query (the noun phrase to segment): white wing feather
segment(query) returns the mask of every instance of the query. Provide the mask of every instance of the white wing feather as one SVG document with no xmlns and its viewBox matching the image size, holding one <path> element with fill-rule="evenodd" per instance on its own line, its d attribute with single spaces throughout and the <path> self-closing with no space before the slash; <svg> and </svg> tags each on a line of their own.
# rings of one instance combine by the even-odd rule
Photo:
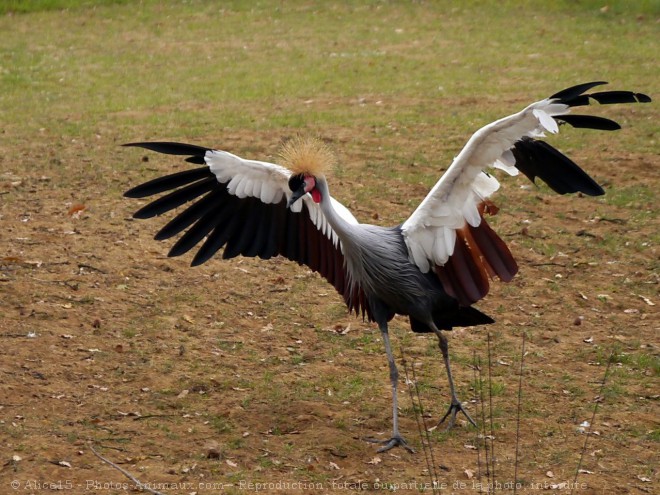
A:
<svg viewBox="0 0 660 495">
<path fill-rule="evenodd" d="M 283 198 L 289 199 L 292 193 L 288 186 L 288 181 L 291 175 L 291 171 L 282 166 L 266 162 L 244 159 L 226 151 L 212 150 L 205 153 L 205 162 L 220 183 L 227 183 L 228 192 L 240 198 L 255 197 L 267 204 L 279 203 Z M 304 201 L 311 219 L 314 225 L 337 246 L 339 240 L 336 233 L 334 232 L 318 204 L 308 194 L 292 205 L 291 210 L 295 212 L 300 212 Z M 334 210 L 346 221 L 353 224 L 359 223 L 348 209 L 334 198 L 330 197 Z"/>
<path fill-rule="evenodd" d="M 494 193 L 499 187 L 499 181 L 482 171 L 490 166 L 501 169 L 513 176 L 518 173 L 511 149 L 517 141 L 526 136 L 533 137 L 543 136 L 545 131 L 558 133 L 558 126 L 553 116 L 568 114 L 569 107 L 546 98 L 529 106 L 520 112 L 496 121 L 480 129 L 473 135 L 445 173 L 418 207 L 403 225 L 402 230 L 411 260 L 424 272 L 428 272 L 432 264 L 443 266 L 453 253 L 456 230 L 462 228 L 467 223 L 475 227 L 481 223 L 481 217 L 477 208 L 480 203 Z"/>
</svg>

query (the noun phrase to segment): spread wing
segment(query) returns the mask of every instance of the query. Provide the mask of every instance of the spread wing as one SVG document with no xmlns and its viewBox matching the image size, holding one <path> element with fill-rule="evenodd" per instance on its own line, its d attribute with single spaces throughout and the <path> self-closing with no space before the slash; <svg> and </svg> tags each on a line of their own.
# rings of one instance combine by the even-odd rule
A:
<svg viewBox="0 0 660 495">
<path fill-rule="evenodd" d="M 203 166 L 157 178 L 133 188 L 125 193 L 125 197 L 140 198 L 166 193 L 141 208 L 134 214 L 134 218 L 145 219 L 163 214 L 182 206 L 181 210 L 154 235 L 156 240 L 165 240 L 183 233 L 174 244 L 168 256 L 180 256 L 198 246 L 192 261 L 193 266 L 202 264 L 223 248 L 222 258 L 226 259 L 241 255 L 266 259 L 279 255 L 307 266 L 327 279 L 344 298 L 349 309 L 363 315 L 369 312 L 361 289 L 356 286 L 351 289 L 345 269 L 341 243 L 319 207 L 308 194 L 290 208 L 286 206 L 291 193 L 287 183 L 292 172 L 276 164 L 244 159 L 230 153 L 193 145 L 168 142 L 129 143 L 128 145 L 167 154 L 187 156 L 186 162 Z M 350 211 L 333 198 L 330 197 L 334 210 L 350 223 L 358 223 Z"/>
<path fill-rule="evenodd" d="M 484 218 L 484 213 L 496 213 L 496 208 L 487 200 L 499 187 L 499 181 L 483 171 L 489 167 L 498 168 L 513 176 L 521 172 L 534 182 L 537 177 L 559 194 L 579 192 L 592 196 L 604 194 L 602 188 L 576 164 L 556 149 L 540 139 L 546 132 L 557 133 L 561 124 L 568 124 L 574 127 L 613 131 L 621 127 L 615 122 L 598 116 L 569 114 L 571 107 L 587 105 L 593 101 L 603 104 L 645 102 L 652 101 L 647 95 L 625 91 L 608 91 L 585 94 L 588 90 L 606 82 L 592 82 L 571 87 L 530 105 L 520 112 L 496 121 L 480 129 L 473 135 L 445 173 L 402 227 L 410 258 L 424 273 L 434 269 L 446 291 L 464 305 L 469 305 L 484 297 L 489 290 L 489 277 L 497 276 L 504 281 L 510 281 L 517 271 L 517 265 L 505 243 L 488 225 Z"/>
</svg>

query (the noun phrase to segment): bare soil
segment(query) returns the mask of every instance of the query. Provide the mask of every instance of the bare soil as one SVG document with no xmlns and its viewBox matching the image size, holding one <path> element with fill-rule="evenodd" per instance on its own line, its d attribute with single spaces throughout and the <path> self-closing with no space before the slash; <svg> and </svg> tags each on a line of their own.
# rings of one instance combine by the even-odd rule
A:
<svg viewBox="0 0 660 495">
<path fill-rule="evenodd" d="M 322 278 L 286 260 L 215 259 L 200 268 L 189 268 L 190 257 L 167 259 L 168 244 L 150 239 L 164 220 L 134 221 L 130 217 L 141 203 L 121 198 L 121 192 L 142 181 L 186 166 L 177 160 L 125 150 L 109 140 L 60 144 L 53 135 L 40 142 L 13 148 L 25 150 L 0 159 L 50 163 L 48 176 L 39 171 L 0 175 L 0 293 L 0 442 L 0 492 L 26 493 L 131 493 L 136 485 L 92 454 L 90 447 L 162 493 L 264 493 L 373 492 L 394 488 L 404 493 L 427 491 L 431 480 L 405 378 L 401 349 L 409 371 L 414 367 L 427 426 L 432 427 L 448 406 L 448 385 L 434 337 L 411 335 L 406 319 L 396 318 L 391 327 L 401 372 L 401 430 L 418 452 L 413 455 L 399 448 L 380 455 L 363 437 L 387 438 L 392 425 L 387 364 L 377 328 L 347 314 L 341 299 Z M 496 201 L 503 209 L 491 223 L 509 244 L 522 269 L 511 284 L 493 283 L 489 296 L 477 306 L 498 321 L 494 326 L 453 331 L 449 342 L 460 396 L 490 435 L 491 401 L 496 486 L 512 492 L 517 442 L 519 493 L 657 493 L 658 453 L 658 351 L 658 246 L 646 240 L 658 231 L 658 219 L 642 215 L 655 207 L 656 197 L 621 205 L 583 197 L 559 197 L 546 190 L 521 189 L 524 179 L 506 179 Z M 379 160 L 376 138 L 366 133 L 359 146 L 347 131 L 332 130 L 347 166 L 331 185 L 334 193 L 364 221 L 391 225 L 406 217 L 429 187 L 402 183 L 392 174 L 378 178 L 380 194 L 365 203 L 355 198 L 375 172 L 367 166 Z M 431 432 L 435 469 L 441 493 L 486 492 L 486 453 L 476 431 L 461 418 L 451 433 Z M 611 143 L 574 152 L 572 157 L 616 189 L 646 186 L 657 192 L 660 179 L 658 156 L 622 153 Z M 255 136 L 236 133 L 222 138 L 235 153 L 249 145 L 256 159 L 272 155 L 281 136 L 265 133 Z M 475 389 L 474 355 L 480 360 L 483 380 L 492 374 L 492 400 Z M 520 418 L 516 421 L 522 335 L 526 334 Z M 402 162 L 401 167 L 418 166 L 430 176 L 440 176 L 436 166 Z M 600 390 L 611 352 L 617 351 L 604 393 Z M 129 161 L 134 169 L 126 175 L 111 165 Z M 572 485 L 582 453 L 578 485 Z M 92 155 L 105 157 L 100 165 L 90 162 Z M 490 371 L 488 365 L 487 334 L 491 340 Z"/>
</svg>

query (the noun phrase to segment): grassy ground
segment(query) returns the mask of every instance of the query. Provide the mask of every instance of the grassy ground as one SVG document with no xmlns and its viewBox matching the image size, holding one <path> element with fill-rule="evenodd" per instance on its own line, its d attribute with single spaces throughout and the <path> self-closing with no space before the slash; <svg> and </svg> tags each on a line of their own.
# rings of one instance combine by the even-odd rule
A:
<svg viewBox="0 0 660 495">
<path fill-rule="evenodd" d="M 126 493 L 125 478 L 91 454 L 87 442 L 146 482 L 161 483 L 163 493 L 240 493 L 257 489 L 245 483 L 281 483 L 277 492 L 372 490 L 387 482 L 411 493 L 430 480 L 423 455 L 396 451 L 380 455 L 360 437 L 389 434 L 390 418 L 387 367 L 377 329 L 347 315 L 339 296 L 317 276 L 284 260 L 231 260 L 189 269 L 190 258 L 167 259 L 168 245 L 150 239 L 162 221 L 136 222 L 129 218 L 138 205 L 121 197 L 122 191 L 144 180 L 185 167 L 180 162 L 118 147 L 121 143 L 148 139 L 190 141 L 261 159 L 274 159 L 282 139 L 300 132 L 318 134 L 330 142 L 340 160 L 331 177 L 332 192 L 362 220 L 389 226 L 407 218 L 475 129 L 571 84 L 605 78 L 618 88 L 658 95 L 658 2 L 492 2 L 392 2 L 94 2 L 70 1 L 0 2 L 0 443 L 0 491 L 8 491 L 15 480 L 24 494 L 71 486 L 74 493 Z M 657 108 L 655 104 L 597 109 L 625 126 L 617 134 L 570 130 L 551 140 L 592 174 L 608 190 L 604 198 L 558 197 L 519 178 L 508 178 L 496 200 L 502 211 L 492 222 L 516 255 L 522 270 L 511 284 L 496 284 L 478 307 L 498 320 L 492 327 L 453 332 L 450 342 L 459 392 L 475 413 L 480 406 L 472 364 L 475 353 L 485 363 L 487 331 L 492 335 L 493 412 L 497 479 L 503 484 L 514 479 L 517 377 L 523 332 L 527 336 L 520 437 L 519 491 L 532 493 L 573 479 L 585 437 L 578 428 L 590 419 L 610 355 L 615 355 L 580 473 L 577 493 L 652 493 L 658 487 L 658 292 L 660 228 Z M 415 367 L 428 422 L 442 416 L 448 401 L 446 381 L 434 340 L 411 334 L 404 319 L 392 322 L 395 345 Z M 450 433 L 431 433 L 443 493 L 478 492 L 477 431 L 463 423 Z M 412 404 L 404 389 L 401 395 L 402 430 L 420 448 Z"/>
</svg>

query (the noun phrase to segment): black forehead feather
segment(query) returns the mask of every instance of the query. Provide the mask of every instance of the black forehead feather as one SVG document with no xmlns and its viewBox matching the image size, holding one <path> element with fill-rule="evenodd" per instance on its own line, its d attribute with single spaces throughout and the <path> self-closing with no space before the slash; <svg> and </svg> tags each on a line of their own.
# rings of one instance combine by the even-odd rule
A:
<svg viewBox="0 0 660 495">
<path fill-rule="evenodd" d="M 302 187 L 304 180 L 304 175 L 302 174 L 296 174 L 298 175 L 293 175 L 289 178 L 288 185 L 290 189 L 290 190 L 294 192 L 298 190 Z"/>
</svg>

